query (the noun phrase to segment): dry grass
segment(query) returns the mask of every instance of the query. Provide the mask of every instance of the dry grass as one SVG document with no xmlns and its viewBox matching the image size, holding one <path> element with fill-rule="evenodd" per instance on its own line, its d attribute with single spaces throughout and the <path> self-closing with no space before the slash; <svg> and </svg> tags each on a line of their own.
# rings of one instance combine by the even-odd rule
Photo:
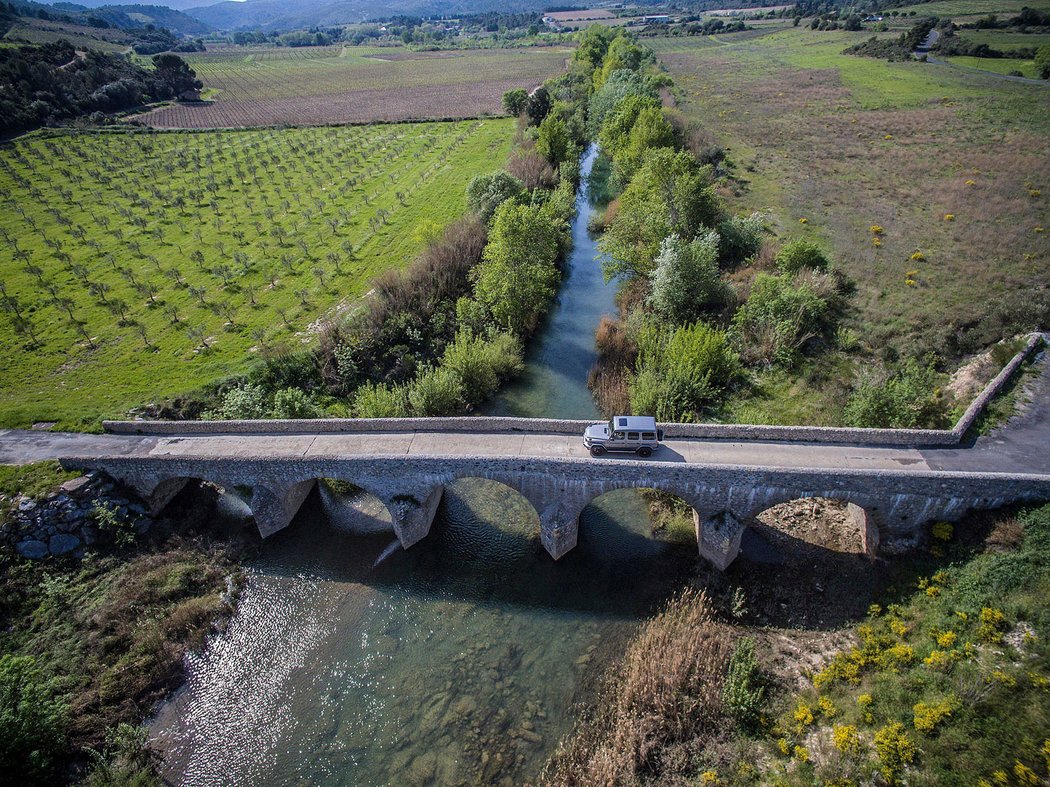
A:
<svg viewBox="0 0 1050 787">
<path fill-rule="evenodd" d="M 720 37 L 721 47 L 673 39 L 656 42 L 658 53 L 682 91 L 681 112 L 702 122 L 710 136 L 727 149 L 735 177 L 726 194 L 733 212 L 768 211 L 778 223 L 773 229 L 781 237 L 810 236 L 826 245 L 836 265 L 856 283 L 854 326 L 872 347 L 891 346 L 903 354 L 938 351 L 948 362 L 974 352 L 1046 314 L 1037 291 L 1047 285 L 1048 234 L 1034 229 L 1047 226 L 1050 93 L 1040 88 L 918 64 L 893 64 L 841 55 L 853 33 L 820 34 L 789 30 L 749 37 Z M 876 223 L 886 229 L 877 247 L 868 228 Z M 917 269 L 916 286 L 905 285 L 906 272 Z M 919 263 L 910 258 L 919 249 L 926 259 Z"/>
<path fill-rule="evenodd" d="M 718 736 L 723 726 L 722 684 L 732 645 L 727 628 L 714 622 L 705 593 L 689 589 L 670 602 L 663 612 L 645 625 L 605 685 L 591 715 L 583 721 L 573 736 L 560 747 L 540 779 L 543 785 L 576 786 L 629 785 L 644 782 L 671 782 L 677 777 L 693 776 L 704 748 Z"/>
</svg>

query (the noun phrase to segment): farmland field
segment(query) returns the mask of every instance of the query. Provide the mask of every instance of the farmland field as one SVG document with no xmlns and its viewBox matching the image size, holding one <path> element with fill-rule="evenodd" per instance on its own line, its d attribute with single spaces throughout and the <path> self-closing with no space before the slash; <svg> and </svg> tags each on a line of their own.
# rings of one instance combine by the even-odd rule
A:
<svg viewBox="0 0 1050 787">
<path fill-rule="evenodd" d="M 1009 58 L 985 58 L 961 56 L 947 58 L 951 64 L 967 68 L 983 70 L 1008 75 L 1016 71 L 1020 72 L 1022 76 L 1032 79 L 1038 79 L 1039 75 L 1034 60 L 1024 60 Z"/>
<path fill-rule="evenodd" d="M 719 36 L 717 41 L 676 39 L 654 41 L 659 55 L 682 90 L 682 109 L 727 149 L 738 183 L 725 194 L 736 211 L 766 211 L 780 237 L 810 236 L 826 244 L 838 266 L 857 284 L 850 324 L 868 345 L 907 354 L 937 351 L 951 356 L 954 337 L 998 309 L 1016 308 L 1034 288 L 1045 288 L 1050 257 L 1050 213 L 1050 88 L 1001 80 L 993 76 L 919 62 L 895 63 L 840 54 L 843 49 L 871 34 L 789 29 L 758 37 Z M 877 245 L 873 240 L 872 225 L 883 228 Z"/>
<path fill-rule="evenodd" d="M 490 120 L 360 127 L 212 132 L 35 134 L 0 148 L 2 311 L 0 315 L 0 425 L 11 426 L 51 420 L 67 426 L 86 425 L 157 398 L 179 395 L 243 371 L 253 354 L 270 346 L 308 341 L 311 321 L 362 294 L 375 273 L 405 264 L 421 246 L 424 233 L 457 217 L 465 208 L 465 186 L 473 175 L 500 167 L 510 149 L 512 120 Z"/>
<path fill-rule="evenodd" d="M 572 50 L 563 47 L 429 52 L 412 52 L 401 48 L 345 47 L 336 46 L 289 49 L 223 50 L 186 56 L 215 99 L 212 104 L 167 106 L 142 117 L 154 127 L 200 128 L 282 124 L 313 124 L 467 117 L 501 113 L 502 92 L 515 87 L 531 88 L 563 70 Z"/>
<path fill-rule="evenodd" d="M 12 25 L 0 39 L 3 44 L 27 42 L 34 44 L 50 43 L 60 40 L 68 41 L 77 48 L 86 49 L 94 49 L 111 54 L 128 50 L 129 36 L 124 31 L 117 29 L 103 29 L 35 19 L 25 17 Z"/>
</svg>

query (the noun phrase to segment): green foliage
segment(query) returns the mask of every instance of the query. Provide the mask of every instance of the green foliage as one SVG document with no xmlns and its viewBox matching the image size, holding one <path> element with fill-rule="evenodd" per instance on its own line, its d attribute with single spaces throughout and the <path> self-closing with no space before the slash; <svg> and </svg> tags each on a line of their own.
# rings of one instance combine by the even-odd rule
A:
<svg viewBox="0 0 1050 787">
<path fill-rule="evenodd" d="M 759 252 L 765 231 L 763 214 L 755 212 L 748 216 L 732 216 L 718 224 L 719 241 L 719 256 L 721 264 L 726 267 L 738 266 Z"/>
<path fill-rule="evenodd" d="M 352 407 L 352 411 L 355 417 L 368 418 L 401 418 L 409 416 L 409 409 L 408 392 L 405 386 L 397 385 L 391 386 L 369 382 L 358 389 L 354 396 Z"/>
<path fill-rule="evenodd" d="M 766 693 L 757 659 L 754 650 L 755 643 L 753 638 L 745 637 L 738 641 L 730 660 L 727 674 L 723 689 L 723 700 L 730 715 L 744 730 L 751 731 L 757 728 Z"/>
<path fill-rule="evenodd" d="M 589 73 L 601 65 L 607 53 L 610 43 L 616 35 L 616 31 L 609 27 L 602 25 L 592 25 L 587 27 L 577 35 L 579 45 L 573 55 L 573 61 L 583 65 Z"/>
<path fill-rule="evenodd" d="M 149 729 L 144 726 L 138 726 L 127 723 L 120 723 L 114 728 L 106 729 L 106 741 L 102 752 L 92 752 L 94 761 L 85 781 L 85 787 L 154 787 L 161 783 L 156 772 L 157 756 L 149 746 Z"/>
<path fill-rule="evenodd" d="M 720 216 L 719 202 L 711 187 L 709 168 L 701 166 L 691 154 L 666 148 L 657 148 L 648 152 L 641 166 L 620 198 L 619 209 L 614 220 L 599 243 L 599 248 L 610 257 L 602 266 L 607 278 L 649 277 L 662 241 L 673 233 L 690 240 L 705 228 L 716 224 Z"/>
<path fill-rule="evenodd" d="M 537 151 L 547 159 L 553 166 L 557 166 L 573 157 L 575 150 L 568 130 L 563 120 L 553 113 L 550 113 L 539 126 L 536 147 Z"/>
<path fill-rule="evenodd" d="M 946 426 L 948 418 L 947 403 L 940 395 L 936 383 L 937 376 L 932 364 L 925 365 L 914 359 L 909 359 L 889 375 L 868 374 L 861 378 L 855 386 L 846 404 L 845 415 L 846 422 L 852 426 L 875 428 L 936 428 Z"/>
<path fill-rule="evenodd" d="M 410 385 L 408 391 L 408 399 L 412 415 L 419 417 L 427 417 L 454 414 L 460 410 L 464 397 L 462 379 L 447 367 L 425 368 Z"/>
<path fill-rule="evenodd" d="M 521 88 L 505 91 L 502 97 L 502 105 L 507 114 L 513 117 L 517 117 L 524 111 L 528 97 L 527 91 Z"/>
<path fill-rule="evenodd" d="M 65 470 L 56 462 L 43 462 L 27 465 L 0 465 L 0 495 L 12 499 L 21 493 L 36 500 L 45 496 L 62 482 L 78 477 L 79 473 Z"/>
<path fill-rule="evenodd" d="M 203 417 L 207 420 L 228 420 L 259 419 L 266 418 L 269 412 L 269 395 L 262 385 L 258 384 L 247 383 L 228 390 L 223 396 L 218 410 L 205 413 Z"/>
<path fill-rule="evenodd" d="M 560 248 L 560 239 L 563 229 L 542 206 L 505 203 L 496 212 L 483 262 L 471 271 L 476 298 L 486 309 L 497 326 L 504 330 L 527 334 L 535 328 L 539 318 L 556 292 L 559 274 L 555 264 Z"/>
<path fill-rule="evenodd" d="M 617 176 L 621 182 L 625 183 L 629 181 L 649 151 L 655 148 L 672 148 L 676 141 L 675 131 L 664 115 L 662 109 L 655 107 L 644 107 L 639 113 L 629 132 L 627 143 L 614 157 Z"/>
<path fill-rule="evenodd" d="M 1042 79 L 1050 79 L 1050 44 L 1043 44 L 1037 51 L 1034 61 L 1039 74 Z"/>
<path fill-rule="evenodd" d="M 506 201 L 520 196 L 524 193 L 524 188 L 521 182 L 503 170 L 489 175 L 477 175 L 469 183 L 467 189 L 467 204 L 469 209 L 485 222 L 488 223 L 498 207 Z"/>
<path fill-rule="evenodd" d="M 638 342 L 637 372 L 631 380 L 630 399 L 632 413 L 654 415 L 660 421 L 692 421 L 697 412 L 720 401 L 726 390 L 740 374 L 739 358 L 731 347 L 726 334 L 702 322 L 668 331 L 660 326 L 649 324 L 643 327 Z"/>
<path fill-rule="evenodd" d="M 632 70 L 622 69 L 611 74 L 594 94 L 588 104 L 588 129 L 593 139 L 598 136 L 600 130 L 604 125 L 607 116 L 612 113 L 623 99 L 631 95 L 655 97 L 654 93 L 639 74 Z"/>
<path fill-rule="evenodd" d="M 297 388 L 286 388 L 274 392 L 270 415 L 275 419 L 301 419 L 316 418 L 321 415 L 321 411 L 313 402 L 307 393 Z"/>
<path fill-rule="evenodd" d="M 754 279 L 749 299 L 737 310 L 732 322 L 733 335 L 747 361 L 790 366 L 797 361 L 801 349 L 806 342 L 820 333 L 829 314 L 829 304 L 808 281 L 794 281 L 786 277 L 760 273 Z"/>
<path fill-rule="evenodd" d="M 66 752 L 66 706 L 55 697 L 32 657 L 5 654 L 0 657 L 0 731 L 0 769 L 11 783 L 32 784 L 54 784 L 57 766 Z"/>
<path fill-rule="evenodd" d="M 645 50 L 635 44 L 623 30 L 619 28 L 616 35 L 610 42 L 602 62 L 601 68 L 595 70 L 593 77 L 594 86 L 596 90 L 600 90 L 613 73 L 626 69 L 636 72 L 646 56 Z"/>
<path fill-rule="evenodd" d="M 718 264 L 719 234 L 711 230 L 686 244 L 674 233 L 663 241 L 651 279 L 651 290 L 648 303 L 657 314 L 673 323 L 693 322 L 706 311 L 717 310 L 726 302 L 732 291 L 721 278 Z"/>
<path fill-rule="evenodd" d="M 650 108 L 659 109 L 660 103 L 656 98 L 650 95 L 635 93 L 630 93 L 618 101 L 613 109 L 604 120 L 599 131 L 598 140 L 602 150 L 606 156 L 612 158 L 627 148 L 631 131 L 640 113 L 645 109 Z"/>
<path fill-rule="evenodd" d="M 829 268 L 830 262 L 822 249 L 813 242 L 803 239 L 798 239 L 784 245 L 778 253 L 775 259 L 777 266 L 781 273 L 791 277 L 805 269 L 823 272 Z"/>
<path fill-rule="evenodd" d="M 100 499 L 95 501 L 91 511 L 91 516 L 99 530 L 103 535 L 111 539 L 116 546 L 121 549 L 129 547 L 134 544 L 136 534 L 133 522 L 125 515 L 121 514 L 116 505 Z"/>
<path fill-rule="evenodd" d="M 523 367 L 523 349 L 520 341 L 510 333 L 502 333 L 486 340 L 462 330 L 454 342 L 448 346 L 442 359 L 442 368 L 447 369 L 460 379 L 466 403 L 477 404 L 485 400 L 497 390 L 500 381 L 520 372 Z"/>
</svg>

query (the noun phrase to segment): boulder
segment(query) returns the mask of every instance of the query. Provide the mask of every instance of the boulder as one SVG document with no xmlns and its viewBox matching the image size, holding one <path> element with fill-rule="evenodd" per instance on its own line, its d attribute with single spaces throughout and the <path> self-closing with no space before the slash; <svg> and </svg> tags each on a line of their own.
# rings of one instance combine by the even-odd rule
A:
<svg viewBox="0 0 1050 787">
<path fill-rule="evenodd" d="M 72 494 L 81 490 L 90 484 L 92 479 L 87 476 L 80 476 L 80 477 L 69 480 L 63 483 L 60 487 L 62 491 L 68 494 Z"/>
<path fill-rule="evenodd" d="M 21 556 L 31 559 L 43 559 L 49 554 L 48 545 L 42 541 L 33 539 L 24 541 L 17 544 L 16 549 Z"/>
<path fill-rule="evenodd" d="M 56 534 L 51 537 L 49 543 L 49 550 L 52 555 L 61 555 L 66 554 L 75 550 L 81 546 L 81 541 L 78 537 L 68 534 Z"/>
</svg>

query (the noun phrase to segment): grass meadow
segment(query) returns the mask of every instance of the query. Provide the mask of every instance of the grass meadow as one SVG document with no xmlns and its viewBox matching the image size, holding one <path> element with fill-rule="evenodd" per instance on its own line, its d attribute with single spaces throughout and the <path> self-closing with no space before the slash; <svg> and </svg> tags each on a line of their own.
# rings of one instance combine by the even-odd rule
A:
<svg viewBox="0 0 1050 787">
<path fill-rule="evenodd" d="M 995 14 L 1002 16 L 1018 14 L 1025 6 L 1040 10 L 1050 9 L 1050 0 L 934 0 L 934 2 L 924 3 L 903 7 L 895 10 L 905 13 L 914 11 L 916 16 L 927 16 L 952 17 Z"/>
<path fill-rule="evenodd" d="M 309 342 L 311 322 L 362 295 L 375 273 L 407 264 L 436 226 L 449 222 L 465 210 L 465 187 L 473 175 L 498 168 L 510 151 L 512 120 L 364 126 L 360 127 L 204 132 L 36 133 L 0 148 L 0 242 L 5 250 L 0 260 L 0 343 L 5 359 L 0 366 L 0 426 L 25 426 L 38 421 L 56 421 L 65 427 L 86 427 L 152 400 L 180 395 L 244 371 L 252 356 L 273 346 Z"/>
<path fill-rule="evenodd" d="M 1005 81 L 985 74 L 918 62 L 895 63 L 840 54 L 845 48 L 871 34 L 787 29 L 760 35 L 654 40 L 656 51 L 680 87 L 680 107 L 727 150 L 738 183 L 725 194 L 733 211 L 766 211 L 774 233 L 784 240 L 805 235 L 826 245 L 837 265 L 857 284 L 848 325 L 870 349 L 889 347 L 902 354 L 939 350 L 950 326 L 980 320 L 1005 295 L 1045 286 L 1050 253 L 1050 90 L 1042 86 Z M 795 382 L 775 378 L 762 382 L 772 392 L 766 400 L 825 422 L 837 422 L 842 393 L 831 382 L 843 375 L 840 363 L 818 362 Z M 741 403 L 743 420 L 779 419 L 783 414 Z"/>
<path fill-rule="evenodd" d="M 530 89 L 562 71 L 573 50 L 565 47 L 535 47 L 516 49 L 415 52 L 399 47 L 228 48 L 185 56 L 204 83 L 212 104 L 167 106 L 142 117 L 152 126 L 192 128 L 287 124 L 311 124 L 462 117 L 502 113 L 501 100 L 504 91 L 519 87 Z"/>
</svg>

